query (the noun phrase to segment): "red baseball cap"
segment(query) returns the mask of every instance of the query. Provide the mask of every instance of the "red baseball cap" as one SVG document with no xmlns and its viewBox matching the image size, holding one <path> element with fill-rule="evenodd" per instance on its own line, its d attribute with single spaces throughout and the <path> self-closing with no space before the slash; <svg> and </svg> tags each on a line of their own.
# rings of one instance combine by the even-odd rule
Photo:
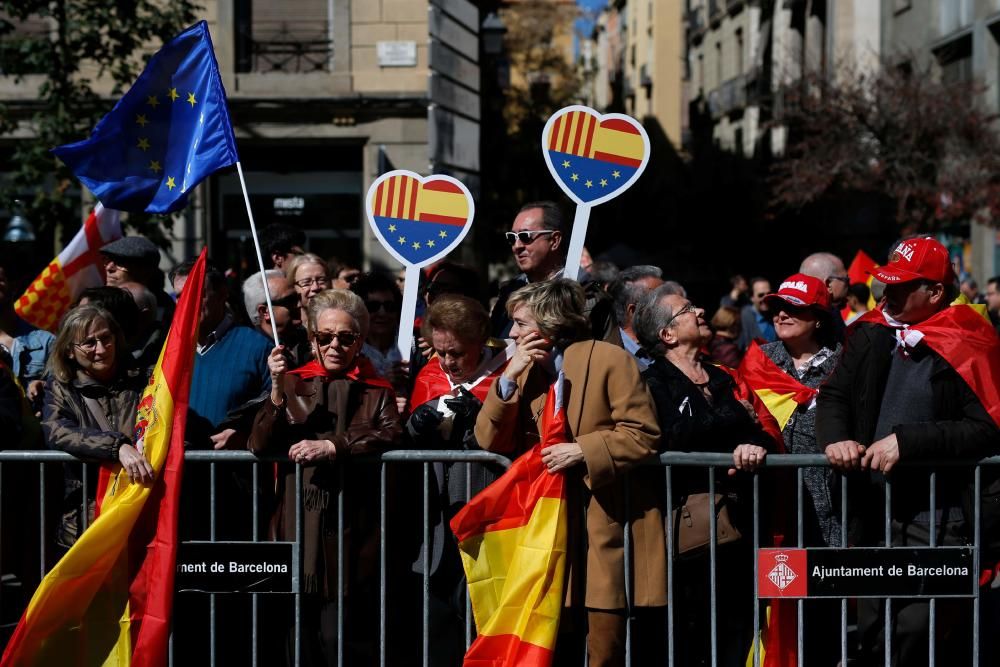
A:
<svg viewBox="0 0 1000 667">
<path fill-rule="evenodd" d="M 787 303 L 797 307 L 813 307 L 823 310 L 829 309 L 830 305 L 829 291 L 823 281 L 815 277 L 799 273 L 787 278 L 781 283 L 777 292 L 766 295 L 765 300 L 781 299 Z"/>
<path fill-rule="evenodd" d="M 930 237 L 903 240 L 892 253 L 888 264 L 869 271 L 875 278 L 888 285 L 899 284 L 916 280 L 928 280 L 933 282 L 949 284 L 954 283 L 956 277 L 953 269 L 948 251 L 942 244 Z"/>
</svg>

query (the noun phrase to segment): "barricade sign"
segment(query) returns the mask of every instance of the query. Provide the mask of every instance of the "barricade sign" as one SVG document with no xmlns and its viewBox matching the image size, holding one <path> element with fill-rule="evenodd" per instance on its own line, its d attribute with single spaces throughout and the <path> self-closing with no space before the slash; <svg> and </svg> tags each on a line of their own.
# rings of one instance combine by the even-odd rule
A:
<svg viewBox="0 0 1000 667">
<path fill-rule="evenodd" d="M 759 598 L 854 597 L 862 598 L 909 597 L 972 597 L 976 595 L 977 579 L 974 564 L 974 549 L 970 547 L 897 547 L 893 548 L 857 548 L 759 549 L 757 574 Z"/>
<path fill-rule="evenodd" d="M 294 583 L 298 580 L 293 571 L 293 556 L 294 542 L 208 542 L 190 541 L 179 544 L 176 564 L 175 589 L 179 592 L 231 593 L 295 593 Z"/>
</svg>

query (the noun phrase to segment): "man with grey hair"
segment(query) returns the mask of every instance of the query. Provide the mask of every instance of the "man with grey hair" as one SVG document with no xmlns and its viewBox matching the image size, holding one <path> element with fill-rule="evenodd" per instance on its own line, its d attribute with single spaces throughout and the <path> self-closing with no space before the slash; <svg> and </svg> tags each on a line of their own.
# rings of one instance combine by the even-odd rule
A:
<svg viewBox="0 0 1000 667">
<path fill-rule="evenodd" d="M 603 340 L 623 348 L 631 354 L 642 371 L 653 361 L 648 352 L 641 347 L 633 327 L 633 322 L 637 308 L 651 291 L 663 285 L 662 270 L 658 267 L 650 265 L 636 265 L 621 271 L 609 288 L 616 325 Z"/>
<path fill-rule="evenodd" d="M 846 305 L 848 290 L 850 286 L 850 278 L 843 262 L 839 257 L 829 252 L 817 252 L 806 257 L 800 265 L 800 273 L 815 277 L 825 282 L 830 296 L 830 309 L 834 335 L 837 341 L 843 342 L 846 331 L 846 327 L 840 312 Z"/>
<path fill-rule="evenodd" d="M 265 271 L 274 317 L 273 323 L 268 311 L 260 272 L 255 273 L 242 282 L 242 292 L 246 311 L 254 327 L 271 340 L 276 329 L 279 337 L 292 319 L 292 310 L 298 309 L 289 297 L 297 297 L 294 288 L 280 269 L 270 269 Z"/>
</svg>

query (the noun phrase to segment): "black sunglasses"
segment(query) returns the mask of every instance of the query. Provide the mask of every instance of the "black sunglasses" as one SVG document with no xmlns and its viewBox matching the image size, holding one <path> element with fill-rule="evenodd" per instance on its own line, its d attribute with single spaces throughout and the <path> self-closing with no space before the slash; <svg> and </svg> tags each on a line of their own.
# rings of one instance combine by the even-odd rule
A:
<svg viewBox="0 0 1000 667">
<path fill-rule="evenodd" d="M 314 335 L 315 340 L 322 349 L 330 346 L 335 338 L 337 339 L 342 347 L 350 347 L 354 345 L 361 336 L 357 333 L 347 331 L 338 333 L 328 332 L 319 332 Z"/>
<path fill-rule="evenodd" d="M 272 307 L 283 307 L 290 310 L 296 310 L 299 306 L 299 297 L 295 293 L 278 300 L 272 300 Z"/>
<path fill-rule="evenodd" d="M 549 235 L 555 233 L 557 230 L 527 230 L 529 231 L 507 232 L 505 234 L 506 239 L 511 246 L 514 246 L 518 240 L 524 245 L 529 245 L 541 235 Z"/>
<path fill-rule="evenodd" d="M 365 302 L 366 308 L 371 315 L 381 309 L 388 313 L 392 313 L 397 311 L 399 306 L 394 300 L 381 301 L 375 300 L 366 300 Z"/>
</svg>

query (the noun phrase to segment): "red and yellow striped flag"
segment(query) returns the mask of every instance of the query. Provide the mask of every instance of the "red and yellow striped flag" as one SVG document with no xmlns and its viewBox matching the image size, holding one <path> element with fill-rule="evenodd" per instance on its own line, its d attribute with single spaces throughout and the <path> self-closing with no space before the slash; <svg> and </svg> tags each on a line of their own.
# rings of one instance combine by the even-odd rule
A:
<svg viewBox="0 0 1000 667">
<path fill-rule="evenodd" d="M 118 211 L 104 208 L 99 202 L 94 210 L 68 245 L 49 264 L 16 301 L 14 307 L 15 311 L 22 319 L 39 328 L 54 332 L 61 318 L 84 289 L 104 284 L 103 263 L 99 251 L 102 246 L 122 237 Z"/>
<path fill-rule="evenodd" d="M 189 276 L 161 354 L 137 410 L 135 441 L 153 468 L 156 480 L 149 485 L 131 482 L 118 465 L 112 469 L 112 480 L 103 496 L 99 516 L 38 586 L 3 655 L 0 666 L 45 665 L 163 666 L 166 662 L 173 594 L 178 504 L 183 462 L 183 438 L 204 277 L 205 255 L 204 250 Z"/>
<path fill-rule="evenodd" d="M 505 474 L 471 500 L 451 521 L 451 527 L 458 540 L 479 635 L 469 648 L 464 661 L 465 667 L 546 667 L 552 663 L 564 595 L 567 541 L 567 509 L 563 474 L 549 474 L 541 458 L 541 449 L 567 440 L 565 413 L 556 397 L 561 392 L 555 383 L 550 390 L 543 411 L 541 427 L 542 442 L 517 459 Z"/>
</svg>

